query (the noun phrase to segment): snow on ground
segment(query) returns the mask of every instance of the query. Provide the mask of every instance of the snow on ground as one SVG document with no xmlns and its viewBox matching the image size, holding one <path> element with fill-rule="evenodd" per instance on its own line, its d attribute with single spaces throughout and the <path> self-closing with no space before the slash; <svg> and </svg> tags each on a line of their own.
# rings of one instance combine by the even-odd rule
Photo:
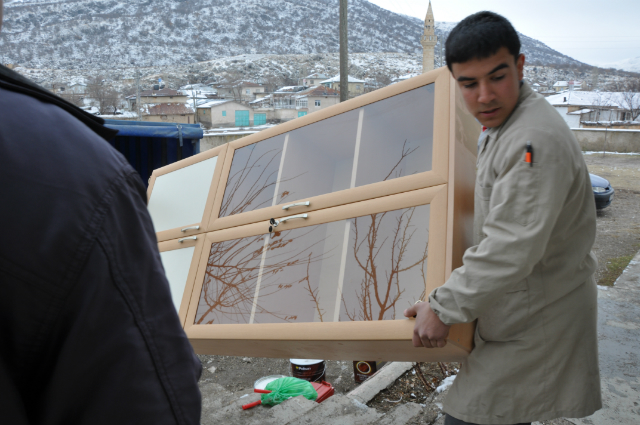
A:
<svg viewBox="0 0 640 425">
<path fill-rule="evenodd" d="M 441 393 L 445 391 L 450 388 L 454 381 L 457 375 L 453 375 L 446 378 L 442 381 L 441 385 L 436 388 L 436 393 Z"/>
</svg>

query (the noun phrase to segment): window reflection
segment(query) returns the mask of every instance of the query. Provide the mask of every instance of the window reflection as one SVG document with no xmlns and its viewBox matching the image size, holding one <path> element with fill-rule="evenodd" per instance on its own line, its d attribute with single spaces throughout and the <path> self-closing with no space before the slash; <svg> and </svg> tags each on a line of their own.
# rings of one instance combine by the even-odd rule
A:
<svg viewBox="0 0 640 425">
<path fill-rule="evenodd" d="M 359 111 L 352 111 L 297 129 L 289 133 L 289 137 L 285 149 L 282 174 L 276 204 L 294 200 L 304 199 L 323 194 L 350 188 L 355 148 Z"/>
<path fill-rule="evenodd" d="M 227 182 L 219 216 L 223 217 L 270 206 L 273 204 L 274 194 L 285 136 L 281 135 L 238 149 L 234 153 L 232 164 Z"/>
<path fill-rule="evenodd" d="M 356 187 L 431 170 L 432 165 L 434 99 L 434 83 L 374 103 L 364 107 L 363 121 L 356 181 Z"/>
<path fill-rule="evenodd" d="M 220 213 L 221 217 L 303 199 L 432 170 L 434 95 L 434 84 L 430 84 L 300 128 L 285 134 L 244 147 L 235 151 Z"/>
<path fill-rule="evenodd" d="M 340 321 L 388 320 L 401 318 L 404 309 L 424 297 L 428 243 L 429 205 L 375 214 L 314 226 L 212 244 L 196 318 L 196 324 L 325 322 Z"/>
</svg>

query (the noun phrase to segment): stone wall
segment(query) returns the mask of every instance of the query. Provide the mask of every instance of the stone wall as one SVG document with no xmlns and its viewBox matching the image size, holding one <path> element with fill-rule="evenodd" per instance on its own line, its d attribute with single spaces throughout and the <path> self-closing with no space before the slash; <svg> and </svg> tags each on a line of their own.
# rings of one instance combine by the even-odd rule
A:
<svg viewBox="0 0 640 425">
<path fill-rule="evenodd" d="M 613 130 L 597 129 L 582 129 L 573 128 L 572 130 L 583 151 L 602 151 L 604 150 L 614 152 L 633 152 L 640 153 L 640 130 L 621 130 L 617 129 Z"/>
</svg>

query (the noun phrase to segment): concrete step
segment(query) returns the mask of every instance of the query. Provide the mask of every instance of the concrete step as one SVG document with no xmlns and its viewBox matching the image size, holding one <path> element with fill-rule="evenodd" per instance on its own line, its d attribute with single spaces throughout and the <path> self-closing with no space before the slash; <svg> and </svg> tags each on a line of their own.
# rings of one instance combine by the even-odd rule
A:
<svg viewBox="0 0 640 425">
<path fill-rule="evenodd" d="M 404 425 L 413 419 L 419 416 L 423 409 L 423 406 L 413 403 L 408 403 L 397 406 L 383 416 L 372 425 Z"/>
<path fill-rule="evenodd" d="M 223 389 L 217 395 L 213 393 L 210 386 L 207 399 L 203 399 L 203 406 L 201 420 L 201 425 L 238 424 L 262 423 L 261 419 L 267 412 L 267 408 L 263 406 L 257 406 L 251 409 L 243 410 L 242 405 L 256 401 L 260 399 L 260 394 L 253 393 L 253 387 L 233 394 Z M 207 383 L 206 385 L 216 385 Z"/>
<path fill-rule="evenodd" d="M 323 425 L 327 424 L 338 425 L 370 425 L 382 417 L 382 414 L 360 402 L 347 396 L 338 395 L 334 395 L 300 417 L 287 423 L 287 425 Z"/>
</svg>

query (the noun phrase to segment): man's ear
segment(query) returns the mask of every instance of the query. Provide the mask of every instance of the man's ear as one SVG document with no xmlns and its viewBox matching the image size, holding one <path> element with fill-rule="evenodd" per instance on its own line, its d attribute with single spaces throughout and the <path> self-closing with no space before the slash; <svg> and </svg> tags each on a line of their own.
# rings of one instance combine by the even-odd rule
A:
<svg viewBox="0 0 640 425">
<path fill-rule="evenodd" d="M 523 79 L 523 69 L 525 62 L 525 55 L 521 53 L 518 57 L 516 61 L 516 65 L 518 73 L 518 81 L 524 80 Z"/>
</svg>

